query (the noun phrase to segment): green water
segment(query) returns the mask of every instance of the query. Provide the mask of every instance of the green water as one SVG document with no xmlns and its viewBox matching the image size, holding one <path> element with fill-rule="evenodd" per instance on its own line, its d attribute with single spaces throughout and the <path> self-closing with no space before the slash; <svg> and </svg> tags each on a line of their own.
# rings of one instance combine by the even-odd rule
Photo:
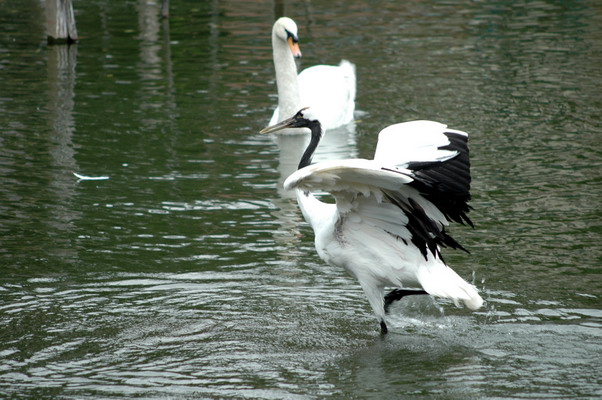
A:
<svg viewBox="0 0 602 400">
<path fill-rule="evenodd" d="M 440 2 L 355 1 L 270 2 L 256 1 L 171 1 L 171 19 L 159 19 L 159 4 L 145 1 L 90 0 L 74 2 L 80 43 L 70 47 L 46 47 L 42 3 L 34 0 L 0 1 L 0 398 L 160 398 L 255 398 L 264 399 L 363 398 L 512 399 L 531 398 L 592 399 L 602 397 L 601 223 L 602 119 L 602 9 L 596 1 Z M 445 252 L 449 265 L 481 289 L 487 306 L 476 314 L 430 298 L 406 299 L 393 307 L 389 335 L 381 339 L 375 319 L 357 283 L 343 272 L 324 264 L 313 250 L 313 235 L 291 197 L 278 186 L 295 165 L 300 143 L 281 144 L 257 132 L 266 125 L 276 104 L 270 36 L 272 22 L 283 13 L 295 19 L 300 27 L 301 67 L 348 59 L 356 64 L 358 77 L 357 120 L 350 128 L 328 133 L 318 158 L 372 157 L 378 131 L 391 123 L 415 119 L 433 119 L 470 133 L 473 170 L 473 219 L 477 228 L 453 227 L 451 232 L 472 254 Z M 108 180 L 79 180 L 73 174 L 108 176 Z"/>
</svg>

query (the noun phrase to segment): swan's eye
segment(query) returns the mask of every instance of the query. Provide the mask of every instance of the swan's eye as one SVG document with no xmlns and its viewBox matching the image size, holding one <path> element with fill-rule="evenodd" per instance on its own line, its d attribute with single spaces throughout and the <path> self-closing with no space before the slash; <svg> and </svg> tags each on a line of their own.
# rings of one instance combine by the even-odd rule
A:
<svg viewBox="0 0 602 400">
<path fill-rule="evenodd" d="M 285 29 L 285 31 L 287 35 L 287 39 L 290 38 L 292 39 L 293 43 L 297 43 L 298 42 L 298 38 L 297 35 L 292 34 L 289 30 Z"/>
</svg>

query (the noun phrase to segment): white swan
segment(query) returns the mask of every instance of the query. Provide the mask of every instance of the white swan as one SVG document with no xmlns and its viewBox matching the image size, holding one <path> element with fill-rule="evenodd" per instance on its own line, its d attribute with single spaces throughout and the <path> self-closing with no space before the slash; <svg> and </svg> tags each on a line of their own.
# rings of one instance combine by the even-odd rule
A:
<svg viewBox="0 0 602 400">
<path fill-rule="evenodd" d="M 294 58 L 302 56 L 298 44 L 298 32 L 296 23 L 288 17 L 282 17 L 275 21 L 272 32 L 272 38 L 273 54 L 278 92 L 278 106 L 275 110 L 269 124 L 273 125 L 289 117 L 302 107 L 311 106 L 325 130 L 335 128 L 346 124 L 352 121 L 355 107 L 356 81 L 355 66 L 348 61 L 342 60 L 338 66 L 318 65 L 305 69 L 298 76 Z"/>
</svg>

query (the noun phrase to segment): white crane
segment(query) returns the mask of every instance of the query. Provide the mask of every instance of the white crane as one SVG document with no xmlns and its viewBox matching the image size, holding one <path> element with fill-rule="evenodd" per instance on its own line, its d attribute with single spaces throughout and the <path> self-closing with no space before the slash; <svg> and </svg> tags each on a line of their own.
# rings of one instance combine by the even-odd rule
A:
<svg viewBox="0 0 602 400">
<path fill-rule="evenodd" d="M 301 57 L 298 41 L 297 25 L 293 20 L 287 17 L 281 17 L 274 23 L 272 31 L 272 40 L 273 54 L 278 92 L 278 106 L 275 110 L 270 121 L 270 126 L 292 115 L 304 105 L 308 105 L 315 109 L 324 129 L 336 128 L 352 121 L 355 107 L 356 84 L 355 67 L 350 61 L 343 60 L 338 66 L 318 65 L 307 68 L 297 75 L 297 69 L 294 58 Z"/>
<path fill-rule="evenodd" d="M 444 263 L 440 251 L 441 246 L 466 250 L 448 234 L 445 229 L 451 221 L 473 225 L 467 215 L 469 211 L 470 167 L 466 133 L 450 129 L 443 124 L 431 121 L 415 121 L 391 125 L 380 132 L 374 160 L 354 159 L 326 161 L 311 165 L 312 156 L 323 134 L 321 123 L 311 109 L 303 108 L 292 117 L 262 130 L 261 133 L 269 133 L 288 128 L 310 128 L 311 140 L 300 160 L 297 170 L 284 181 L 284 189 L 297 189 L 297 200 L 304 217 L 314 230 L 316 251 L 321 258 L 328 263 L 343 268 L 357 278 L 374 312 L 379 320 L 382 334 L 387 334 L 386 314 L 391 303 L 409 294 L 425 294 L 452 299 L 457 305 L 461 302 L 474 311 L 484 303 L 475 286 L 467 282 Z M 310 191 L 321 190 L 331 193 L 337 204 L 322 203 Z M 399 288 L 383 296 L 385 286 Z M 418 290 L 402 289 L 407 287 L 422 288 Z"/>
</svg>

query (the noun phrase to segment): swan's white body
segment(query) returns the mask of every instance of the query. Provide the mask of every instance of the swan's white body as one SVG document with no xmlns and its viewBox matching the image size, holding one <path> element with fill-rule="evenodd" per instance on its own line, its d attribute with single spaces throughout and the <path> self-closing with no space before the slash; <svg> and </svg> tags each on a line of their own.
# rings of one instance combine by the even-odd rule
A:
<svg viewBox="0 0 602 400">
<path fill-rule="evenodd" d="M 384 287 L 420 287 L 432 295 L 452 299 L 456 304 L 462 302 L 471 309 L 479 309 L 483 301 L 474 285 L 467 282 L 444 263 L 439 252 L 440 246 L 463 248 L 444 231 L 450 220 L 471 223 L 467 216 L 470 180 L 466 133 L 448 129 L 445 125 L 430 121 L 414 121 L 390 126 L 380 132 L 374 160 L 356 159 L 326 161 L 304 167 L 292 174 L 284 183 L 285 190 L 297 189 L 297 200 L 304 216 L 315 232 L 315 246 L 320 257 L 328 263 L 343 268 L 357 278 L 382 326 L 385 320 Z M 323 203 L 309 192 L 319 190 L 331 193 L 336 200 L 336 204 Z"/>
<path fill-rule="evenodd" d="M 292 115 L 302 107 L 312 106 L 324 129 L 332 129 L 346 124 L 352 121 L 355 108 L 356 85 L 355 66 L 344 59 L 338 66 L 318 65 L 308 68 L 298 74 L 294 56 L 301 56 L 297 46 L 297 54 L 292 54 L 290 38 L 294 38 L 295 44 L 297 39 L 297 26 L 293 20 L 284 16 L 275 22 L 272 32 L 272 40 L 273 54 L 278 92 L 278 106 L 275 110 L 270 121 L 271 126 Z"/>
</svg>

